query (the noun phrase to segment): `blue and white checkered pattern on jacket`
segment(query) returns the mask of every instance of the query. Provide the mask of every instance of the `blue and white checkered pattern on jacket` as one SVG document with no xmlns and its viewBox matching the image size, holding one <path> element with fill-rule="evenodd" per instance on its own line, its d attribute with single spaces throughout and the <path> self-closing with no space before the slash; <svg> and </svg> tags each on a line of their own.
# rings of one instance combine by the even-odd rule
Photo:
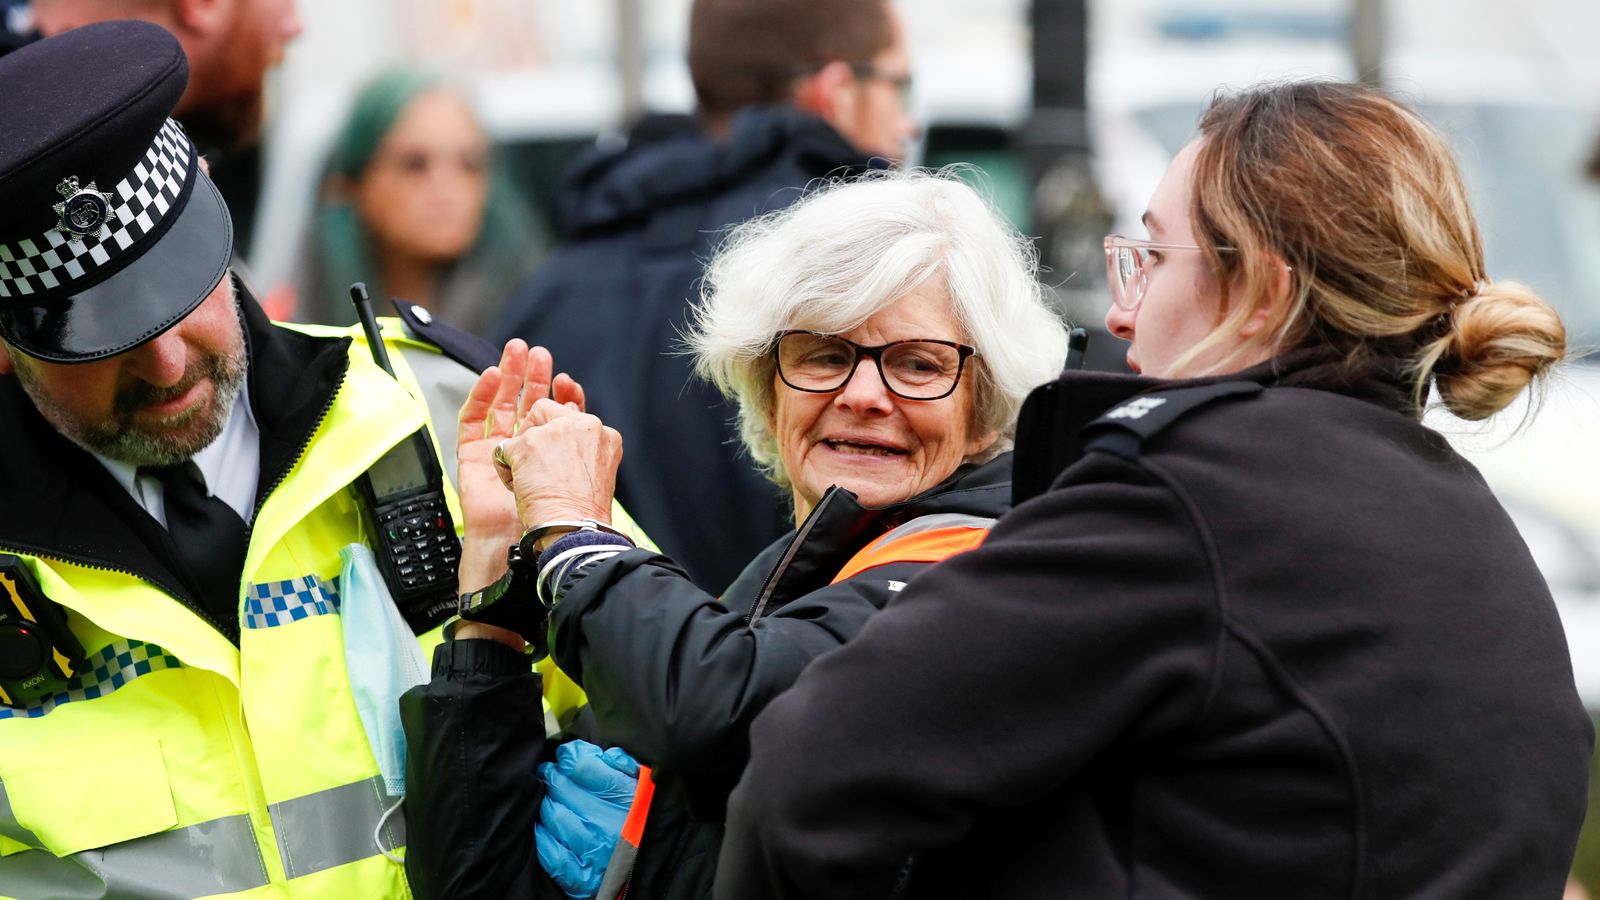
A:
<svg viewBox="0 0 1600 900">
<path fill-rule="evenodd" d="M 339 578 L 326 582 L 313 574 L 296 579 L 251 584 L 246 591 L 244 606 L 245 628 L 255 629 L 276 627 L 313 616 L 334 614 L 339 608 Z"/>
<path fill-rule="evenodd" d="M 90 658 L 83 671 L 69 682 L 67 690 L 18 708 L 0 706 L 0 720 L 11 718 L 36 718 L 47 714 L 64 703 L 95 699 L 108 695 L 136 678 L 161 670 L 182 668 L 180 661 L 156 645 L 134 640 L 119 640 L 108 645 Z"/>
<path fill-rule="evenodd" d="M 119 640 L 108 645 L 90 658 L 79 675 L 70 681 L 66 690 L 21 707 L 0 707 L 0 720 L 11 718 L 36 718 L 47 714 L 63 703 L 95 699 L 108 695 L 136 678 L 158 670 L 181 668 L 182 662 L 158 646 L 135 640 Z M 246 628 L 270 628 L 318 615 L 335 614 L 339 608 L 339 578 L 326 581 L 311 575 L 289 580 L 251 584 L 246 591 L 244 615 Z"/>
</svg>

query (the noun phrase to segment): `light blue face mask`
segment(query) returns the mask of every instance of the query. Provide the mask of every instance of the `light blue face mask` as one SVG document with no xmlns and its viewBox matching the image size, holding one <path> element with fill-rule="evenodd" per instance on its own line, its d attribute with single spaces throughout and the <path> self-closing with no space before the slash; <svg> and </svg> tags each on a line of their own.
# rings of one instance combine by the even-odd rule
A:
<svg viewBox="0 0 1600 900">
<path fill-rule="evenodd" d="M 370 550 L 362 544 L 351 544 L 339 551 L 343 564 L 341 583 L 341 614 L 343 622 L 345 657 L 353 695 L 373 754 L 379 765 L 388 797 L 401 798 L 405 791 L 406 744 L 399 709 L 399 696 L 412 687 L 429 681 L 427 661 L 413 633 L 393 601 Z"/>
</svg>

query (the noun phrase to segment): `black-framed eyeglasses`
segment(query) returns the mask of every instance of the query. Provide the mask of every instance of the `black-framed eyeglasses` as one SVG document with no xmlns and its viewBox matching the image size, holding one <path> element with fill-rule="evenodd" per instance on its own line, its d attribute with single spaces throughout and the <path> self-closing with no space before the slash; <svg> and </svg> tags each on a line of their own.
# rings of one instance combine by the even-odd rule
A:
<svg viewBox="0 0 1600 900">
<path fill-rule="evenodd" d="M 835 335 L 792 329 L 779 334 L 774 351 L 779 377 L 789 388 L 810 393 L 832 393 L 842 389 L 850 381 L 863 358 L 872 358 L 887 389 L 896 396 L 911 400 L 937 400 L 949 396 L 956 388 L 967 360 L 977 354 L 975 348 L 955 342 L 935 339 L 903 340 L 874 346 L 861 345 Z"/>
</svg>

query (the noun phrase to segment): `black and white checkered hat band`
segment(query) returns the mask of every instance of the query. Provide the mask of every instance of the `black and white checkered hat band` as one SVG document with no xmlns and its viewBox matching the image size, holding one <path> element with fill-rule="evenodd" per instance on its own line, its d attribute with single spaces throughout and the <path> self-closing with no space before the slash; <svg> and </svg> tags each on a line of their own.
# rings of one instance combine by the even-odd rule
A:
<svg viewBox="0 0 1600 900">
<path fill-rule="evenodd" d="M 77 238 L 54 227 L 39 236 L 10 243 L 0 243 L 0 300 L 20 300 L 46 293 L 58 295 L 69 293 L 73 282 L 85 281 L 117 259 L 158 228 L 169 215 L 175 215 L 190 171 L 190 143 L 180 126 L 169 118 L 140 163 L 108 193 L 110 211 L 98 233 Z"/>
</svg>

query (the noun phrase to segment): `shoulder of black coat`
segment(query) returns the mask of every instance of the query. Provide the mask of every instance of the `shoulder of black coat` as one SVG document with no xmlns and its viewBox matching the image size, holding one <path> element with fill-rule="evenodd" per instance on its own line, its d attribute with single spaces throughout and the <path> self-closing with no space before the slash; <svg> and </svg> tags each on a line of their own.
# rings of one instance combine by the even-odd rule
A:
<svg viewBox="0 0 1600 900">
<path fill-rule="evenodd" d="M 1261 384 L 1251 381 L 1227 381 L 1154 391 L 1130 398 L 1116 405 L 1084 427 L 1085 450 L 1107 452 L 1131 460 L 1138 459 L 1148 441 L 1177 422 L 1202 410 L 1224 402 L 1236 402 L 1257 396 L 1264 390 Z"/>
</svg>

